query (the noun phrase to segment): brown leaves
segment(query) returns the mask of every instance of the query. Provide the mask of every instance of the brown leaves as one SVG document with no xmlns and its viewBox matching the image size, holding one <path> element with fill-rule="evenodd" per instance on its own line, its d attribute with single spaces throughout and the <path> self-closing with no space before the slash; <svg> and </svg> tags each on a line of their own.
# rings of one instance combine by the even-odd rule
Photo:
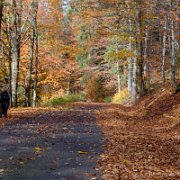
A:
<svg viewBox="0 0 180 180">
<path fill-rule="evenodd" d="M 124 108 L 110 106 L 103 110 L 98 113 L 99 119 L 99 126 L 102 128 L 107 140 L 108 140 L 107 145 L 104 147 L 105 151 L 101 156 L 101 158 L 99 162 L 99 166 L 103 173 L 103 179 L 172 179 L 177 179 L 180 177 L 180 173 L 177 171 L 180 171 L 179 165 L 180 159 L 180 146 L 179 142 L 180 132 L 177 132 L 177 125 L 176 128 L 172 129 L 172 124 L 178 124 L 177 123 L 177 120 L 172 120 L 173 118 L 166 119 L 169 117 L 172 117 L 171 113 L 173 112 L 173 117 L 178 117 L 180 105 L 176 105 L 176 108 L 171 109 L 164 117 L 154 116 L 150 119 L 144 119 L 143 114 L 144 110 L 138 111 L 133 111 L 132 112 L 133 108 L 129 108 L 129 112 Z M 160 107 L 163 99 L 161 98 L 158 105 L 158 102 L 155 103 Z M 172 131 L 167 131 L 168 126 Z M 173 103 L 177 103 L 175 100 Z"/>
</svg>

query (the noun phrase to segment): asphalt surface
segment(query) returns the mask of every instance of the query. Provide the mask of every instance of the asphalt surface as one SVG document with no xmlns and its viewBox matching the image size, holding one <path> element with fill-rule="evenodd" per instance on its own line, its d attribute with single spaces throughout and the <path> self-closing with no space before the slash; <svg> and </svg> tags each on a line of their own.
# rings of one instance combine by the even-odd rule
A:
<svg viewBox="0 0 180 180">
<path fill-rule="evenodd" d="M 79 107 L 69 110 L 60 110 L 52 112 L 41 113 L 40 111 L 38 115 L 32 113 L 32 115 L 27 117 L 27 119 L 25 114 L 22 119 L 8 124 L 2 128 L 0 128 L 0 179 L 7 180 L 90 180 L 101 179 L 101 175 L 96 166 L 98 158 L 102 152 L 102 134 L 96 123 L 96 118 L 93 111 L 99 107 L 87 106 L 85 107 Z"/>
</svg>

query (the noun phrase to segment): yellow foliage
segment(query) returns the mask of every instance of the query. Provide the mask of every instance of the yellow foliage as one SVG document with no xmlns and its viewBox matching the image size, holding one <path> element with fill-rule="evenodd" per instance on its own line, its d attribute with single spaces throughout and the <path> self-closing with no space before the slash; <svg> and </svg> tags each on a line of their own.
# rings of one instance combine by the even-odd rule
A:
<svg viewBox="0 0 180 180">
<path fill-rule="evenodd" d="M 129 98 L 130 96 L 127 88 L 124 89 L 120 91 L 120 92 L 115 94 L 112 99 L 112 102 L 118 104 L 122 104 L 126 102 Z"/>
<path fill-rule="evenodd" d="M 122 49 L 124 50 L 120 50 L 117 52 L 109 52 L 108 55 L 109 60 L 113 60 L 118 59 L 116 60 L 122 59 L 131 58 L 135 57 L 135 54 L 132 52 L 128 50 Z"/>
</svg>

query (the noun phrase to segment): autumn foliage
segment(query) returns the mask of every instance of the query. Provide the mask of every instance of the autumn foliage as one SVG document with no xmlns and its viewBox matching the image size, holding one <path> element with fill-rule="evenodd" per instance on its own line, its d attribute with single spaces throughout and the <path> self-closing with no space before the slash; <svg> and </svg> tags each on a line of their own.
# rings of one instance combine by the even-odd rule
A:
<svg viewBox="0 0 180 180">
<path fill-rule="evenodd" d="M 4 3 L 0 4 L 1 46 L 0 60 L 1 64 L 0 71 L 0 80 L 3 81 L 4 77 L 8 76 L 10 80 L 12 103 L 13 106 L 33 106 L 42 104 L 52 98 L 56 95 L 63 96 L 70 94 L 87 93 L 87 99 L 94 101 L 103 101 L 107 98 L 112 98 L 120 89 L 127 88 L 133 104 L 140 97 L 152 92 L 158 86 L 164 86 L 170 81 L 173 88 L 178 92 L 180 88 L 179 81 L 179 22 L 178 9 L 179 5 L 177 0 L 159 1 L 130 1 L 126 0 L 121 2 L 117 0 L 110 1 L 106 0 L 99 2 L 95 0 L 87 0 L 85 1 L 73 0 L 67 2 L 56 0 L 25 0 L 11 1 L 5 0 Z M 101 91 L 101 83 L 91 78 L 88 83 L 85 78 L 91 74 L 101 74 L 103 83 L 110 93 L 98 92 Z"/>
</svg>

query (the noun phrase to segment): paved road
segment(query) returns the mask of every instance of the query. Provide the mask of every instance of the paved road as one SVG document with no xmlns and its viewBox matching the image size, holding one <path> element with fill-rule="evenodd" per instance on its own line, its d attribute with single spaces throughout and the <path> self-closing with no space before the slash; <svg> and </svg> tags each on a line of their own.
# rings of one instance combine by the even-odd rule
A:
<svg viewBox="0 0 180 180">
<path fill-rule="evenodd" d="M 87 107 L 79 107 L 75 109 L 67 110 L 61 110 L 35 114 L 27 117 L 25 115 L 18 121 L 11 123 L 0 129 L 0 179 L 7 180 L 64 180 L 76 180 L 101 179 L 100 173 L 96 168 L 97 159 L 102 151 L 101 132 L 96 123 L 96 118 L 93 112 L 97 107 L 85 106 Z"/>
</svg>

